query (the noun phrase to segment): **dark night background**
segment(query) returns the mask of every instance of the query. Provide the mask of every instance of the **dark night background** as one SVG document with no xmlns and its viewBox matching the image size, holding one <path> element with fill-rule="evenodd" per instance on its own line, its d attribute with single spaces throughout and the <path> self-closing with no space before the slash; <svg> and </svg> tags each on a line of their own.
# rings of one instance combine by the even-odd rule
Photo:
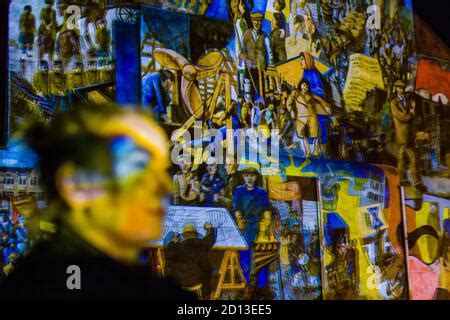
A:
<svg viewBox="0 0 450 320">
<path fill-rule="evenodd" d="M 413 0 L 413 8 L 416 14 L 418 14 L 433 30 L 449 47 L 450 45 L 450 0 Z"/>
</svg>

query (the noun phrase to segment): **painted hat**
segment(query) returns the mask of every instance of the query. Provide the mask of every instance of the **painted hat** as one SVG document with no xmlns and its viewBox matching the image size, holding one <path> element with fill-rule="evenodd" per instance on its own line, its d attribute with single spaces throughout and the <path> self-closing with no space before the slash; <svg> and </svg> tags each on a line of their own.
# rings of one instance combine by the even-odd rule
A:
<svg viewBox="0 0 450 320">
<path fill-rule="evenodd" d="M 184 227 L 182 232 L 185 233 L 189 233 L 189 232 L 193 233 L 197 233 L 197 231 L 196 227 L 191 224 L 189 224 L 185 226 Z"/>
<path fill-rule="evenodd" d="M 260 169 L 256 165 L 244 164 L 240 164 L 238 168 L 238 172 L 243 173 L 249 173 L 260 174 Z"/>
<path fill-rule="evenodd" d="M 401 80 L 397 80 L 394 85 L 396 87 L 401 87 L 405 88 L 406 86 L 405 82 Z"/>
<path fill-rule="evenodd" d="M 258 20 L 262 20 L 264 18 L 264 14 L 261 11 L 257 10 L 253 10 L 250 15 L 251 17 L 251 19 Z"/>
</svg>

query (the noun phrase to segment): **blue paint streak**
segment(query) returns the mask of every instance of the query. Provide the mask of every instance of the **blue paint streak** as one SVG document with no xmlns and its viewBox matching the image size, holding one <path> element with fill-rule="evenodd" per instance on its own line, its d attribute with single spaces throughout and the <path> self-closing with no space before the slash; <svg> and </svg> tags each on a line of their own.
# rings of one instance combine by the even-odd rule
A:
<svg viewBox="0 0 450 320">
<path fill-rule="evenodd" d="M 7 168 L 17 168 L 30 169 L 34 168 L 37 164 L 38 160 L 38 156 L 27 146 L 23 140 L 17 139 L 11 139 L 8 144 L 8 148 L 4 150 L 0 150 L 0 167 Z"/>
</svg>

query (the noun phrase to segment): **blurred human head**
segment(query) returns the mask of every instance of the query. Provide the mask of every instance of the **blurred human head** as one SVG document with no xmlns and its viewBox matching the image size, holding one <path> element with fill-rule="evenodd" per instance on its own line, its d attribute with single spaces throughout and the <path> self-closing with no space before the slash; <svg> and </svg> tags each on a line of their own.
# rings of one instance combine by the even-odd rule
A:
<svg viewBox="0 0 450 320">
<path fill-rule="evenodd" d="M 277 29 L 282 28 L 283 23 L 283 19 L 281 14 L 277 12 L 276 11 L 273 15 L 272 28 L 272 30 L 276 30 Z"/>
<path fill-rule="evenodd" d="M 41 61 L 40 59 L 38 70 L 39 68 L 39 71 L 46 73 L 49 71 L 49 66 L 47 61 L 43 59 Z"/>
<path fill-rule="evenodd" d="M 273 8 L 277 11 L 283 11 L 285 9 L 286 5 L 286 4 L 285 0 L 274 0 L 273 3 Z"/>
<path fill-rule="evenodd" d="M 288 236 L 290 233 L 289 227 L 287 224 L 283 229 L 283 236 Z"/>
<path fill-rule="evenodd" d="M 258 176 L 258 172 L 255 170 L 247 169 L 242 171 L 241 171 L 245 186 L 247 187 L 247 189 L 251 190 L 255 187 L 257 180 Z"/>
<path fill-rule="evenodd" d="M 302 67 L 302 69 L 307 70 L 314 69 L 315 67 L 315 63 L 314 59 L 312 55 L 306 52 L 304 52 L 300 54 L 300 63 Z"/>
<path fill-rule="evenodd" d="M 165 197 L 170 190 L 170 181 L 167 171 L 169 158 L 165 135 L 155 122 L 131 109 L 122 109 L 113 105 L 90 105 L 75 107 L 70 111 L 56 115 L 49 125 L 36 124 L 29 129 L 26 135 L 27 141 L 40 157 L 40 172 L 48 194 L 50 204 L 57 208 L 56 216 L 61 224 L 69 226 L 79 235 L 90 243 L 111 256 L 121 259 L 136 259 L 135 255 L 148 241 L 157 239 L 161 236 Z M 132 254 L 125 257 L 125 252 Z"/>
<path fill-rule="evenodd" d="M 218 167 L 216 159 L 215 159 L 211 157 L 206 160 L 207 172 L 212 176 L 213 176 L 217 173 Z"/>
<path fill-rule="evenodd" d="M 253 29 L 255 32 L 259 32 L 261 30 L 262 22 L 264 16 L 261 12 L 255 11 L 251 13 L 251 19 L 253 27 Z"/>
<path fill-rule="evenodd" d="M 183 154 L 177 158 L 178 165 L 181 170 L 183 173 L 187 173 L 190 172 L 192 167 L 191 157 L 192 156 Z"/>
<path fill-rule="evenodd" d="M 83 63 L 78 61 L 74 63 L 72 71 L 73 73 L 80 74 L 83 72 Z"/>
<path fill-rule="evenodd" d="M 22 195 L 15 197 L 12 201 L 13 208 L 19 213 L 19 215 L 30 219 L 34 217 L 39 214 L 39 210 L 37 205 L 36 200 L 33 196 L 29 195 Z"/>
<path fill-rule="evenodd" d="M 59 74 L 63 73 L 64 69 L 63 68 L 62 61 L 60 60 L 55 60 L 53 64 L 53 72 L 57 74 Z"/>
<path fill-rule="evenodd" d="M 172 83 L 173 83 L 175 79 L 172 73 L 168 70 L 163 69 L 159 71 L 161 78 L 161 85 L 165 91 L 169 91 L 171 89 Z"/>
<path fill-rule="evenodd" d="M 405 88 L 406 86 L 404 82 L 400 80 L 398 80 L 394 85 L 396 93 L 401 96 L 403 96 L 405 92 Z"/>
<path fill-rule="evenodd" d="M 301 92 L 305 94 L 310 92 L 310 86 L 309 81 L 308 81 L 304 79 L 300 82 L 299 87 L 301 91 Z"/>
<path fill-rule="evenodd" d="M 304 8 L 306 4 L 306 0 L 296 0 L 297 2 L 298 7 L 303 8 Z"/>
<path fill-rule="evenodd" d="M 97 61 L 94 59 L 90 60 L 88 62 L 88 70 L 97 70 Z"/>
<path fill-rule="evenodd" d="M 296 29 L 297 30 L 301 30 L 303 27 L 304 20 L 303 17 L 304 16 L 298 15 L 294 17 L 293 23 Z"/>
<path fill-rule="evenodd" d="M 193 224 L 187 223 L 183 228 L 182 234 L 184 239 L 189 239 L 196 238 L 197 236 L 197 229 Z"/>
<path fill-rule="evenodd" d="M 252 103 L 253 101 L 252 95 L 249 93 L 245 93 L 244 97 L 244 101 L 247 103 Z"/>
</svg>

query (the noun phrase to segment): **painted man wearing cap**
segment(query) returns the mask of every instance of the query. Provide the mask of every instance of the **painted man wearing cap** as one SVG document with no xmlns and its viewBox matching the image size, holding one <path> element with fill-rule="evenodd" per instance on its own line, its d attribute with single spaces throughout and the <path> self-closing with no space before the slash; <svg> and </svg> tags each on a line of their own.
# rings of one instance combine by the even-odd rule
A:
<svg viewBox="0 0 450 320">
<path fill-rule="evenodd" d="M 258 169 L 250 166 L 242 166 L 239 171 L 242 175 L 244 181 L 243 185 L 237 187 L 233 196 L 233 205 L 237 224 L 243 235 L 248 245 L 250 250 L 240 252 L 240 260 L 247 282 L 250 282 L 250 277 L 253 273 L 254 267 L 251 262 L 251 256 L 253 252 L 254 243 L 256 239 L 259 229 L 259 225 L 265 214 L 270 212 L 271 207 L 267 192 L 261 187 L 257 185 L 257 179 L 259 175 Z M 258 274 L 257 279 L 257 287 L 268 287 L 268 267 L 264 267 Z"/>
<path fill-rule="evenodd" d="M 213 158 L 209 157 L 206 161 L 207 171 L 203 176 L 201 182 L 201 187 L 204 194 L 205 199 L 204 206 L 209 207 L 215 207 L 220 206 L 220 198 L 223 193 L 225 185 L 224 181 L 218 173 L 218 168 L 217 161 Z"/>
<path fill-rule="evenodd" d="M 193 205 L 203 201 L 203 194 L 200 189 L 201 187 L 197 177 L 192 170 L 192 164 L 189 156 L 180 155 L 177 159 L 180 170 L 178 173 L 173 176 L 174 196 L 174 201 L 173 201 L 175 205 Z"/>
<path fill-rule="evenodd" d="M 160 122 L 165 122 L 169 120 L 167 116 L 167 107 L 169 104 L 171 99 L 170 94 L 171 88 L 175 80 L 174 76 L 169 70 L 162 69 L 157 72 L 151 73 L 142 78 L 142 104 L 145 109 L 153 113 L 155 118 Z"/>
<path fill-rule="evenodd" d="M 401 181 L 401 185 L 406 186 L 411 185 L 407 177 L 407 169 L 406 164 L 409 160 L 409 165 L 410 173 L 416 188 L 421 191 L 424 188 L 422 180 L 418 172 L 417 165 L 417 159 L 414 147 L 414 135 L 412 125 L 413 119 L 415 115 L 415 102 L 405 96 L 405 83 L 400 80 L 395 83 L 395 96 L 391 102 L 391 110 L 395 126 L 396 136 L 396 141 L 399 146 L 398 164 L 398 168 Z"/>
<path fill-rule="evenodd" d="M 245 31 L 242 38 L 241 51 L 241 59 L 244 60 L 246 68 L 246 78 L 251 80 L 253 89 L 257 91 L 258 94 L 263 95 L 262 88 L 260 88 L 261 78 L 262 77 L 261 72 L 265 71 L 268 65 L 272 63 L 273 58 L 271 46 L 269 37 L 261 30 L 264 15 L 258 11 L 253 11 L 251 14 L 252 28 Z"/>
<path fill-rule="evenodd" d="M 66 111 L 68 107 L 69 103 L 67 95 L 68 94 L 67 85 L 67 76 L 64 70 L 63 64 L 61 60 L 57 58 L 54 62 L 52 71 L 49 74 L 49 78 L 51 99 L 54 104 L 55 108 L 59 108 L 60 111 Z"/>
</svg>

